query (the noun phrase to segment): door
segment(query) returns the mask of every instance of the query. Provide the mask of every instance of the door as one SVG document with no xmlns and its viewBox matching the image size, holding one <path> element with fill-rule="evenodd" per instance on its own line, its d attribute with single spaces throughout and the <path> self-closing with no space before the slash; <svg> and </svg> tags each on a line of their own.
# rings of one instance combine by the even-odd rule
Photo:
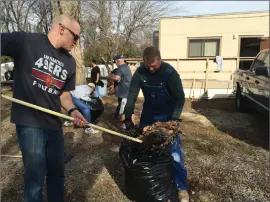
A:
<svg viewBox="0 0 270 202">
<path fill-rule="evenodd" d="M 261 105 L 261 93 L 259 90 L 259 85 L 264 85 L 264 80 L 260 80 L 262 79 L 260 75 L 259 77 L 255 75 L 255 71 L 257 67 L 264 66 L 264 60 L 267 53 L 266 51 L 259 53 L 258 55 L 253 62 L 250 69 L 249 73 L 247 73 L 246 81 L 247 83 L 247 90 L 249 98 L 258 104 Z"/>
<path fill-rule="evenodd" d="M 256 100 L 262 105 L 263 105 L 262 107 L 269 110 L 269 87 L 270 83 L 269 80 L 270 78 L 265 76 L 256 76 L 255 82 L 257 85 L 258 91 L 258 95 L 256 96 Z M 268 51 L 263 61 L 263 65 L 261 66 L 265 66 L 269 68 L 269 51 Z"/>
</svg>

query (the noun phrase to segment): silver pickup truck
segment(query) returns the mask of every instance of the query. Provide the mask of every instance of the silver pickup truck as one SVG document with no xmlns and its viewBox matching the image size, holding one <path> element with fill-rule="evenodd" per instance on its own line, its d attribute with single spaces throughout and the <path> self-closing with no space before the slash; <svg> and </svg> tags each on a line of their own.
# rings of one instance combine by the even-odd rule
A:
<svg viewBox="0 0 270 202">
<path fill-rule="evenodd" d="M 265 49 L 260 52 L 256 57 L 253 62 L 249 70 L 238 70 L 234 75 L 233 87 L 236 93 L 236 106 L 239 112 L 247 112 L 250 107 L 258 109 L 261 113 L 269 114 L 269 109 L 270 79 L 269 56 L 269 49 Z"/>
</svg>

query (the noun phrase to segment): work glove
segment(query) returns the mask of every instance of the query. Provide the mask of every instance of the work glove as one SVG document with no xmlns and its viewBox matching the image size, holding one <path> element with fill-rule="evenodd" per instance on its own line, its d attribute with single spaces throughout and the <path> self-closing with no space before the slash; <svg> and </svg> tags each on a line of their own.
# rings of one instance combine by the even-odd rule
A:
<svg viewBox="0 0 270 202">
<path fill-rule="evenodd" d="M 139 136 L 140 135 L 140 131 L 138 127 L 135 126 L 131 119 L 126 119 L 124 122 L 126 129 L 127 135 L 132 137 L 136 137 L 135 138 Z"/>
</svg>

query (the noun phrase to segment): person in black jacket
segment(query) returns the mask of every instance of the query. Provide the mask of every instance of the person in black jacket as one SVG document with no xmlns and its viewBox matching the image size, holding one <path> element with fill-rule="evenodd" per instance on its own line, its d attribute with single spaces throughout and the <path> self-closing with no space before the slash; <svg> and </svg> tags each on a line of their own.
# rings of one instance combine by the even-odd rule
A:
<svg viewBox="0 0 270 202">
<path fill-rule="evenodd" d="M 103 87 L 104 85 L 104 84 L 101 80 L 100 68 L 99 68 L 97 64 L 96 66 L 96 60 L 94 59 L 93 58 L 90 62 L 91 66 L 93 67 L 91 71 L 91 79 L 90 77 L 92 84 L 93 82 L 96 86 L 96 92 L 98 97 L 100 97 L 99 87 Z"/>
<path fill-rule="evenodd" d="M 15 32 L 11 33 L 1 33 L 1 51 L 2 55 L 9 56 L 14 59 L 14 74 L 13 97 L 23 101 L 37 105 L 57 112 L 61 112 L 61 106 L 68 111 L 68 114 L 74 118 L 74 123 L 82 128 L 87 121 L 73 104 L 71 96 L 69 92 L 75 89 L 75 81 L 76 63 L 73 57 L 68 53 L 76 44 L 79 38 L 80 32 L 80 25 L 74 18 L 64 15 L 54 17 L 50 31 L 47 35 L 36 33 Z M 20 148 L 22 152 L 24 168 L 24 201 L 31 202 L 42 202 L 42 190 L 46 173 L 47 195 L 48 201 L 53 202 L 63 202 L 64 194 L 64 140 L 61 119 L 38 110 L 21 105 L 16 103 L 12 103 L 11 116 L 11 122 L 16 125 L 16 132 Z"/>
</svg>

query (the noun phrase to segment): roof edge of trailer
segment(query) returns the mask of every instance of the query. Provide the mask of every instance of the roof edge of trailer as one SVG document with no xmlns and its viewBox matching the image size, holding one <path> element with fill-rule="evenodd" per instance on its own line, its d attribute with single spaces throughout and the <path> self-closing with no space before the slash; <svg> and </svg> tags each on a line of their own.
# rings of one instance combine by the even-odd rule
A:
<svg viewBox="0 0 270 202">
<path fill-rule="evenodd" d="M 270 11 L 270 10 L 262 10 L 260 11 L 253 11 L 241 12 L 237 12 L 223 13 L 209 14 L 195 15 L 179 16 L 162 17 L 160 18 L 161 20 L 164 19 L 172 19 L 189 18 L 196 18 L 205 17 L 222 16 L 233 15 L 250 14 L 254 14 L 258 13 L 256 14 L 264 13 L 268 12 L 268 16 Z"/>
</svg>

